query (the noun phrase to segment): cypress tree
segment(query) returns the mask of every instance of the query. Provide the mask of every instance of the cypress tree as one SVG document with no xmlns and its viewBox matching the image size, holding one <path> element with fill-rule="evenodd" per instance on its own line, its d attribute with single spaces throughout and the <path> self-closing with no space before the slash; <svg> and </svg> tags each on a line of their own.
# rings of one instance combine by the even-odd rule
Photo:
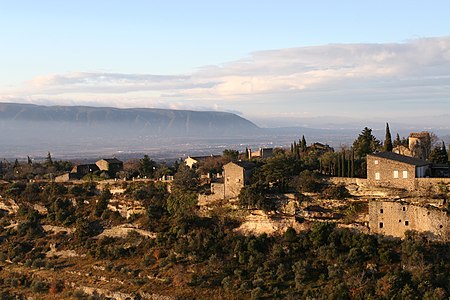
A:
<svg viewBox="0 0 450 300">
<path fill-rule="evenodd" d="M 351 160 L 350 157 L 347 161 L 347 177 L 349 177 L 350 179 L 351 175 Z"/>
<path fill-rule="evenodd" d="M 300 146 L 302 152 L 305 152 L 307 149 L 306 141 L 304 136 L 303 134 Z"/>
<path fill-rule="evenodd" d="M 49 151 L 46 159 L 46 165 L 49 166 L 53 166 L 53 162 L 52 157 L 50 152 Z"/>
<path fill-rule="evenodd" d="M 337 177 L 340 177 L 341 171 L 340 155 L 340 153 L 338 153 L 337 158 Z"/>
<path fill-rule="evenodd" d="M 396 140 L 394 142 L 394 146 L 400 146 L 402 143 L 401 139 L 399 135 L 399 133 L 397 133 L 396 136 Z"/>
<path fill-rule="evenodd" d="M 383 150 L 386 152 L 392 152 L 393 147 L 392 142 L 391 135 L 388 122 L 387 124 L 386 122 L 386 133 L 385 137 L 384 148 Z"/>
<path fill-rule="evenodd" d="M 351 152 L 351 178 L 355 177 L 354 176 L 354 151 L 352 147 Z"/>
</svg>

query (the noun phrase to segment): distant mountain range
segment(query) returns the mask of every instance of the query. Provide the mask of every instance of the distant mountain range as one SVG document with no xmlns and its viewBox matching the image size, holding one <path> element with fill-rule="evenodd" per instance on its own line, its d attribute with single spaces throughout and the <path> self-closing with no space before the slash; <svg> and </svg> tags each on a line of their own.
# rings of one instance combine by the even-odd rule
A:
<svg viewBox="0 0 450 300">
<path fill-rule="evenodd" d="M 64 123 L 82 127 L 89 126 L 92 131 L 105 125 L 121 132 L 131 128 L 133 133 L 144 133 L 149 136 L 228 136 L 245 135 L 260 130 L 255 124 L 233 113 L 206 111 L 197 111 L 162 109 L 139 108 L 123 109 L 107 107 L 65 106 L 47 106 L 27 104 L 5 103 L 0 103 L 0 121 L 4 123 L 9 121 L 28 122 L 38 126 L 47 123 Z"/>
</svg>

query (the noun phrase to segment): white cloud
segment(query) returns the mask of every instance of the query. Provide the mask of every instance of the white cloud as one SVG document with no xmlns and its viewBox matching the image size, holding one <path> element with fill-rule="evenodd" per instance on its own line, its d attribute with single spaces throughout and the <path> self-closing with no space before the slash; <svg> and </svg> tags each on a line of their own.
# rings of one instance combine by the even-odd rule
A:
<svg viewBox="0 0 450 300">
<path fill-rule="evenodd" d="M 248 114 L 255 114 L 256 109 L 262 114 L 279 113 L 297 111 L 299 115 L 306 111 L 312 114 L 354 114 L 372 108 L 371 114 L 377 114 L 376 103 L 383 103 L 399 113 L 422 109 L 430 113 L 450 109 L 450 37 L 411 40 L 404 43 L 376 44 L 335 44 L 254 52 L 247 58 L 221 65 L 206 66 L 193 73 L 169 76 L 163 75 L 77 72 L 73 73 L 48 75 L 32 79 L 11 98 L 22 97 L 38 103 L 40 98 L 63 104 L 74 103 L 87 103 L 108 104 L 123 107 L 131 106 L 215 109 L 219 107 L 226 109 L 236 109 Z"/>
</svg>

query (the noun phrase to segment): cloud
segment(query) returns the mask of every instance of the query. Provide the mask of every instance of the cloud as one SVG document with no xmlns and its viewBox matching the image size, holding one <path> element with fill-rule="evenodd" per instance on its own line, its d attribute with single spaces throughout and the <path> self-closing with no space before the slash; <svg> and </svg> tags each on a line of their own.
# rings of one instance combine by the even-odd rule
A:
<svg viewBox="0 0 450 300">
<path fill-rule="evenodd" d="M 385 113 L 389 110 L 420 114 L 425 107 L 429 111 L 441 111 L 450 108 L 450 37 L 414 39 L 403 43 L 369 44 L 334 44 L 253 52 L 246 58 L 221 65 L 205 66 L 190 74 L 167 75 L 79 72 L 41 76 L 30 80 L 20 93 L 9 97 L 24 97 L 28 99 L 48 99 L 62 102 L 67 101 L 97 103 L 110 103 L 119 107 L 142 106 L 186 108 L 237 110 L 247 114 L 280 114 L 297 110 L 300 117 L 305 111 L 313 115 L 340 114 L 375 114 L 379 111 Z M 389 107 L 379 108 L 379 102 Z"/>
</svg>

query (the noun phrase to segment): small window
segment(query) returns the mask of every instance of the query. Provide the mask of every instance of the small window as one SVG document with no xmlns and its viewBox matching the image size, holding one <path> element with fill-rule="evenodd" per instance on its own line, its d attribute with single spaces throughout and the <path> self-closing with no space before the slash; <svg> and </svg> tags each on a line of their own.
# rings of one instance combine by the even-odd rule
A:
<svg viewBox="0 0 450 300">
<path fill-rule="evenodd" d="M 394 175 L 393 173 L 394 178 L 399 178 L 399 174 L 398 170 L 394 170 Z"/>
<path fill-rule="evenodd" d="M 402 210 L 405 211 L 406 211 L 406 207 L 403 207 Z"/>
<path fill-rule="evenodd" d="M 380 213 L 382 214 L 383 213 L 383 209 L 380 209 Z"/>
<path fill-rule="evenodd" d="M 443 227 L 443 225 L 440 225 L 439 228 L 442 229 Z"/>
<path fill-rule="evenodd" d="M 405 221 L 405 226 L 408 226 L 409 225 L 409 221 Z"/>
<path fill-rule="evenodd" d="M 379 224 L 379 228 L 383 228 L 383 222 L 380 222 Z"/>
<path fill-rule="evenodd" d="M 401 223 L 402 222 L 400 218 L 399 223 Z"/>
<path fill-rule="evenodd" d="M 378 160 L 375 160 L 374 163 L 376 165 L 378 165 L 379 161 L 378 163 Z"/>
<path fill-rule="evenodd" d="M 406 178 L 404 179 L 408 178 L 408 171 L 403 171 L 403 178 Z"/>
<path fill-rule="evenodd" d="M 375 173 L 375 178 L 376 180 L 380 180 L 381 178 L 380 173 L 378 172 Z"/>
</svg>

